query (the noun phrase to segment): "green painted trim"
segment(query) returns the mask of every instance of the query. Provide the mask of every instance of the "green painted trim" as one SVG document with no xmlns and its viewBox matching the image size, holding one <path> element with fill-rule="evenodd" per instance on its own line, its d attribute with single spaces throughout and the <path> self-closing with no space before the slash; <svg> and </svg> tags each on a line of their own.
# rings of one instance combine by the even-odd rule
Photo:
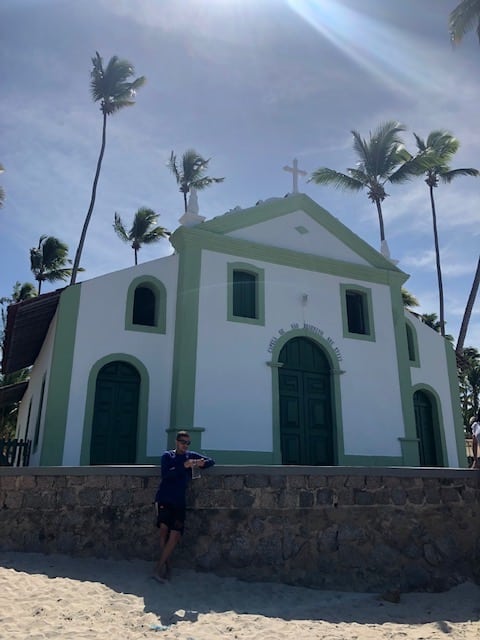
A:
<svg viewBox="0 0 480 640">
<path fill-rule="evenodd" d="M 239 262 L 229 262 L 227 265 L 227 321 L 237 322 L 265 326 L 265 282 L 264 269 L 255 266 L 249 263 Z M 256 277 L 255 285 L 255 289 L 257 317 L 253 318 L 233 315 L 233 271 L 240 270 L 250 273 Z"/>
<path fill-rule="evenodd" d="M 137 441 L 136 464 L 147 464 L 151 459 L 146 454 L 149 390 L 150 383 L 148 371 L 141 361 L 129 354 L 121 353 L 114 353 L 103 357 L 94 363 L 89 373 L 87 387 L 80 461 L 80 465 L 85 466 L 90 465 L 90 456 L 91 436 L 94 410 L 96 386 L 97 377 L 102 367 L 113 362 L 118 361 L 126 362 L 136 368 L 140 376 L 139 401 L 139 405 L 137 423 Z"/>
<path fill-rule="evenodd" d="M 375 342 L 375 328 L 371 289 L 355 284 L 350 284 L 340 283 L 340 303 L 342 316 L 343 336 L 345 338 Z M 360 294 L 362 298 L 362 303 L 367 327 L 367 332 L 364 334 L 350 332 L 348 328 L 348 318 L 346 300 L 346 294 L 350 291 Z"/>
<path fill-rule="evenodd" d="M 201 228 L 196 227 L 190 228 L 180 227 L 170 238 L 171 243 L 178 252 L 188 244 L 189 251 L 194 247 L 215 252 L 227 254 L 248 260 L 261 261 L 316 272 L 357 280 L 380 284 L 390 284 L 394 282 L 400 286 L 408 279 L 407 275 L 397 269 L 391 270 L 322 257 L 317 255 L 264 245 L 236 238 L 211 233 L 202 229 L 208 223 L 202 223 Z"/>
<path fill-rule="evenodd" d="M 410 366 L 412 367 L 421 368 L 420 355 L 420 350 L 419 350 L 417 333 L 413 323 L 408 317 L 405 318 L 407 337 L 407 349 L 409 360 Z M 410 358 L 410 353 L 408 347 L 408 332 L 410 332 L 414 354 L 414 358 L 412 361 Z"/>
<path fill-rule="evenodd" d="M 282 464 L 280 429 L 280 413 L 279 380 L 278 371 L 282 364 L 279 360 L 280 353 L 284 345 L 291 339 L 297 337 L 305 337 L 310 339 L 318 345 L 324 352 L 330 365 L 332 382 L 331 387 L 332 400 L 331 404 L 334 436 L 334 455 L 337 465 L 343 464 L 344 455 L 344 446 L 342 413 L 341 390 L 339 376 L 342 372 L 338 358 L 334 350 L 326 339 L 306 328 L 289 330 L 277 339 L 272 349 L 272 359 L 267 364 L 271 367 L 272 377 L 272 420 L 273 464 Z"/>
<path fill-rule="evenodd" d="M 194 421 L 195 385 L 198 330 L 199 300 L 201 269 L 201 250 L 196 244 L 186 246 L 182 243 L 179 255 L 179 266 L 177 288 L 176 315 L 173 360 L 170 427 L 174 429 L 192 429 Z"/>
<path fill-rule="evenodd" d="M 446 355 L 447 369 L 449 381 L 455 437 L 459 467 L 467 467 L 468 463 L 466 454 L 465 437 L 459 390 L 459 384 L 455 352 L 451 344 L 446 340 L 444 340 Z"/>
<path fill-rule="evenodd" d="M 37 452 L 39 442 L 42 419 L 41 421 L 44 404 L 45 395 L 46 377 L 45 372 L 43 375 L 40 392 L 38 408 L 37 409 L 37 417 L 36 417 L 34 434 L 32 446 L 32 452 L 35 453 Z"/>
<path fill-rule="evenodd" d="M 130 284 L 127 293 L 125 311 L 125 330 L 130 331 L 165 334 L 166 332 L 166 318 L 167 296 L 167 291 L 163 283 L 153 276 L 147 275 L 136 277 Z M 140 286 L 145 286 L 151 289 L 155 297 L 155 326 L 150 326 L 133 324 L 133 311 L 135 290 Z"/>
<path fill-rule="evenodd" d="M 426 394 L 430 399 L 432 407 L 434 434 L 437 458 L 439 453 L 442 461 L 440 466 L 449 467 L 449 462 L 448 453 L 446 445 L 445 434 L 445 428 L 442 411 L 442 405 L 440 397 L 435 389 L 428 384 L 424 383 L 420 383 L 412 386 L 412 405 L 414 405 L 413 399 L 415 392 L 420 391 Z"/>
<path fill-rule="evenodd" d="M 401 449 L 403 466 L 419 467 L 419 451 L 415 423 L 415 416 L 413 402 L 411 373 L 405 324 L 406 318 L 400 284 L 391 282 L 390 289 L 392 315 L 398 372 L 400 394 L 403 418 L 404 432 L 399 438 Z"/>
<path fill-rule="evenodd" d="M 202 230 L 219 234 L 225 234 L 263 222 L 284 216 L 299 210 L 303 211 L 316 222 L 335 236 L 342 242 L 374 267 L 404 275 L 395 265 L 358 236 L 336 218 L 305 194 L 296 194 L 283 198 L 275 199 L 240 211 L 217 217 L 212 220 L 204 222 L 201 226 Z"/>
<path fill-rule="evenodd" d="M 55 332 L 50 369 L 44 425 L 44 432 L 40 460 L 40 466 L 61 466 L 63 462 L 63 454 L 67 421 L 75 343 L 75 339 L 81 291 L 81 283 L 73 286 L 66 287 L 61 294 L 56 314 L 57 322 Z"/>
</svg>

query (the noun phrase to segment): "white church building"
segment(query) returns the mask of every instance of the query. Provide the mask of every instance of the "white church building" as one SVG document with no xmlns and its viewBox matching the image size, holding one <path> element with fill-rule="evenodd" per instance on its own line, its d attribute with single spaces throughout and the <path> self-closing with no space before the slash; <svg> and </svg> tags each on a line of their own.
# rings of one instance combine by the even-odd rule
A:
<svg viewBox="0 0 480 640">
<path fill-rule="evenodd" d="M 467 466 L 454 351 L 447 341 L 403 308 L 401 289 L 408 276 L 305 194 L 294 193 L 282 198 L 272 198 L 247 209 L 236 209 L 207 221 L 192 206 L 170 238 L 174 251 L 171 255 L 89 280 L 9 307 L 3 373 L 34 365 L 20 405 L 16 437 L 32 440 L 31 466 L 66 466 L 108 464 L 158 464 L 163 451 L 173 445 L 175 430 L 188 429 L 192 437 L 192 448 L 212 455 L 219 464 L 403 466 Z"/>
</svg>

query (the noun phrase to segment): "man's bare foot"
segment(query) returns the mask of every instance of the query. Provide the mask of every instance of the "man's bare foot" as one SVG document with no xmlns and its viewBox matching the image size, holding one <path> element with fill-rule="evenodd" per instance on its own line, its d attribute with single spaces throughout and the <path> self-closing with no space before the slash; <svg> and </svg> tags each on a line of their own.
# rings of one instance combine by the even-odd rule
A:
<svg viewBox="0 0 480 640">
<path fill-rule="evenodd" d="M 159 583 L 164 584 L 167 582 L 165 578 L 162 577 L 155 573 L 155 574 L 152 575 L 151 578 Z"/>
</svg>

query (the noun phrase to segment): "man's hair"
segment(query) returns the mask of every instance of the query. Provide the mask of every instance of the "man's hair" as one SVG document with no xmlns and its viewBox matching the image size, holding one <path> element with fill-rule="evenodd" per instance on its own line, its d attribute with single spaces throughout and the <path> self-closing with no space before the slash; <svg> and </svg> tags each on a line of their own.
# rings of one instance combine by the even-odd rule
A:
<svg viewBox="0 0 480 640">
<path fill-rule="evenodd" d="M 178 440 L 183 437 L 190 438 L 190 434 L 185 430 L 181 430 L 177 432 L 176 436 L 176 440 Z"/>
</svg>

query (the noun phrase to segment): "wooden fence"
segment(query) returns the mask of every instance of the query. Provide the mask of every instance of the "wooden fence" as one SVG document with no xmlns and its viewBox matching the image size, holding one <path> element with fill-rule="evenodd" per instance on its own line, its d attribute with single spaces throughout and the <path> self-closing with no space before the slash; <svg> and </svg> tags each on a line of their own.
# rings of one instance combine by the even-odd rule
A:
<svg viewBox="0 0 480 640">
<path fill-rule="evenodd" d="M 8 440 L 6 439 L 0 439 L 0 466 L 14 466 L 18 467 L 25 466 L 25 467 L 29 465 L 31 446 L 31 440 L 15 439 Z"/>
</svg>

